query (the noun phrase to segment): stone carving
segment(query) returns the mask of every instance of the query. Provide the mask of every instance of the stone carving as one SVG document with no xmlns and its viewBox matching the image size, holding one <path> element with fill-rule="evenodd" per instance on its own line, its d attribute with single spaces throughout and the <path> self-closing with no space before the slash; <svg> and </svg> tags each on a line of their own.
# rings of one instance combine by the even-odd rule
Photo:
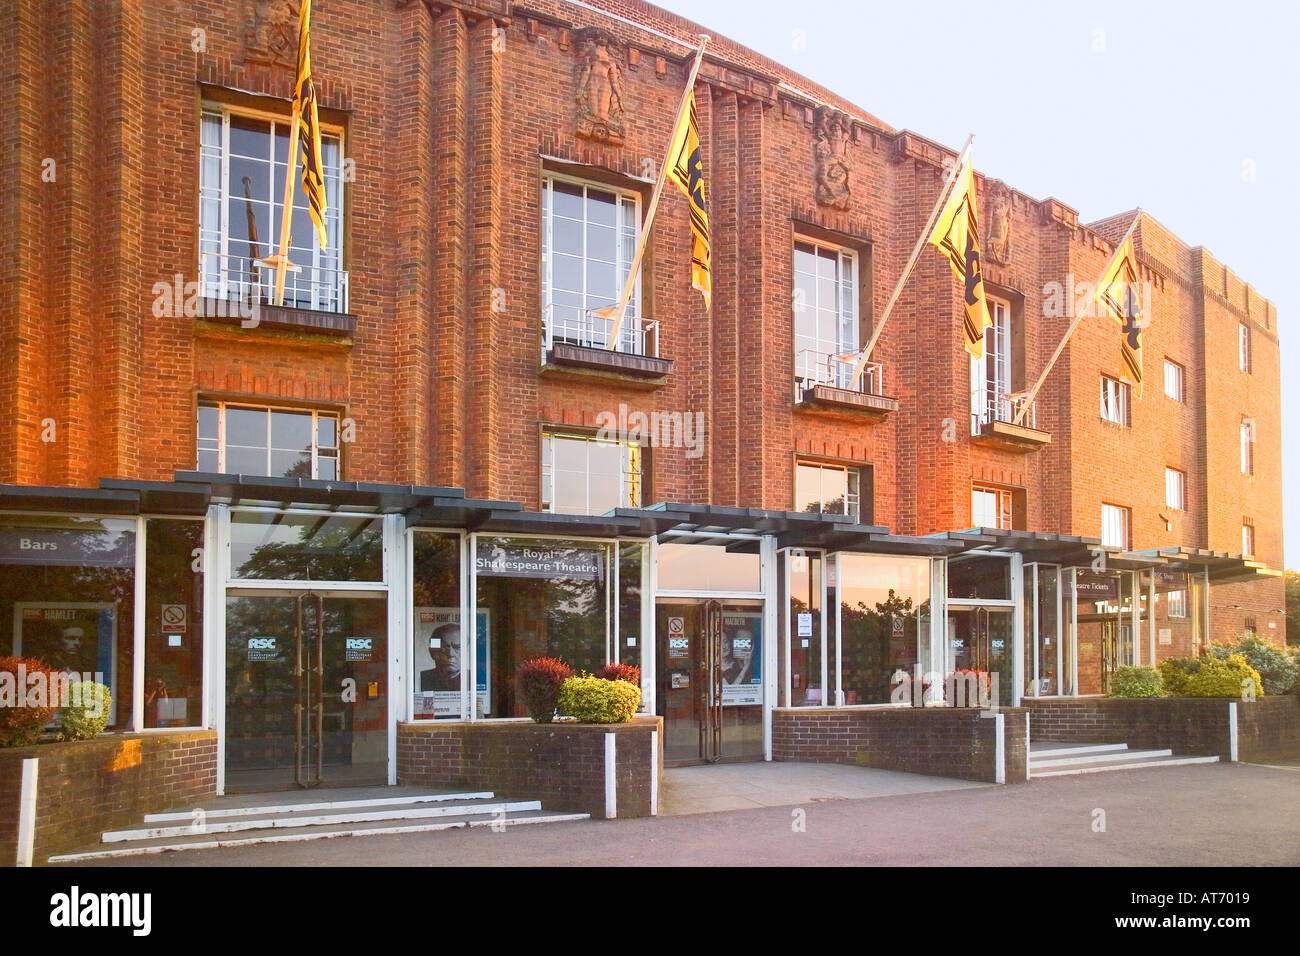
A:
<svg viewBox="0 0 1300 956">
<path fill-rule="evenodd" d="M 244 0 L 244 61 L 280 66 L 296 67 L 299 6 L 298 0 Z"/>
<path fill-rule="evenodd" d="M 820 106 L 814 115 L 816 199 L 819 204 L 842 210 L 848 208 L 850 203 L 849 172 L 847 157 L 849 126 L 848 117 L 840 111 Z"/>
<path fill-rule="evenodd" d="M 990 259 L 999 264 L 1005 265 L 1009 262 L 1012 234 L 1012 196 L 1009 187 L 996 183 L 992 188 L 991 209 L 989 218 L 988 237 L 986 245 Z"/>
<path fill-rule="evenodd" d="M 575 100 L 578 108 L 577 135 L 599 142 L 617 146 L 624 142 L 625 129 L 623 123 L 624 107 L 622 85 L 623 68 L 620 64 L 618 46 L 608 34 L 598 30 L 584 30 L 577 33 L 575 47 L 578 51 L 578 62 L 575 70 L 576 86 Z"/>
</svg>

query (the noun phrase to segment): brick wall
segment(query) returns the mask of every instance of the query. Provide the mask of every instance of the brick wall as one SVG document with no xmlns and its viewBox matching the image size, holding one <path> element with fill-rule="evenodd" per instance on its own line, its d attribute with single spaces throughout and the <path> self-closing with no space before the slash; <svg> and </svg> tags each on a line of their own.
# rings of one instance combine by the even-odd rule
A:
<svg viewBox="0 0 1300 956">
<path fill-rule="evenodd" d="M 1225 761 L 1231 758 L 1229 704 L 1234 702 L 1222 699 L 1172 698 L 1158 699 L 1083 698 L 1077 699 L 1024 700 L 1029 716 L 1031 738 L 1034 742 L 1127 743 L 1131 748 L 1168 749 L 1179 755 L 1217 755 Z M 1300 696 L 1263 697 L 1253 702 L 1236 701 L 1239 760 L 1300 753 Z"/>
<path fill-rule="evenodd" d="M 505 797 L 540 800 L 544 810 L 587 812 L 597 819 L 606 817 L 605 760 L 605 734 L 615 735 L 616 816 L 641 817 L 652 815 L 651 796 L 662 773 L 662 717 L 637 717 L 631 723 L 611 725 L 582 725 L 564 722 L 542 725 L 529 720 L 477 723 L 453 721 L 398 725 L 397 758 L 399 784 L 443 788 L 487 789 Z M 652 756 L 652 733 L 658 732 L 656 747 Z"/>
<path fill-rule="evenodd" d="M 891 708 L 847 707 L 843 708 L 777 708 L 773 714 L 772 744 L 774 761 L 829 762 L 996 783 L 997 720 L 976 708 Z M 1020 708 L 1001 709 L 1005 754 L 1005 783 L 1023 782 L 1026 778 L 1027 711 Z"/>
<path fill-rule="evenodd" d="M 97 843 L 102 832 L 140 822 L 143 814 L 192 805 L 216 793 L 217 736 L 215 730 L 137 735 L 108 735 L 89 740 L 0 750 L 0 865 L 13 865 L 16 856 L 20 785 L 24 758 L 38 758 L 36 829 L 33 862 L 42 863 L 50 856 Z"/>
</svg>

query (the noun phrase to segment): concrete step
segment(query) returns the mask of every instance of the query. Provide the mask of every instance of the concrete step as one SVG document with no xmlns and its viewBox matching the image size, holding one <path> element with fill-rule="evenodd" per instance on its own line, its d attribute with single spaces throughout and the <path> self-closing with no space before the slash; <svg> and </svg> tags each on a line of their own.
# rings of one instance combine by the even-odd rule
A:
<svg viewBox="0 0 1300 956">
<path fill-rule="evenodd" d="M 1127 750 L 1079 754 L 1078 756 L 1043 758 L 1035 754 L 1031 754 L 1029 763 L 1031 770 L 1078 766 L 1099 763 L 1122 763 L 1171 756 L 1173 752 L 1169 749 L 1145 750 Z"/>
<path fill-rule="evenodd" d="M 1129 760 L 1118 760 L 1107 762 L 1083 763 L 1049 769 L 1037 769 L 1030 767 L 1029 776 L 1034 779 L 1048 777 L 1155 767 L 1160 767 L 1219 762 L 1219 756 L 1203 756 L 1193 757 L 1168 755 L 1133 761 Z"/>
<path fill-rule="evenodd" d="M 533 809 L 501 813 L 482 811 L 433 818 L 371 820 L 360 822 L 337 822 L 299 825 L 291 828 L 275 828 L 243 833 L 188 833 L 184 836 L 144 838 L 110 848 L 98 848 L 50 857 L 49 863 L 77 862 L 190 850 L 210 849 L 360 836 L 422 833 L 459 828 L 524 825 L 588 820 L 591 815 L 584 813 L 552 813 L 536 808 L 536 801 L 522 801 Z"/>
<path fill-rule="evenodd" d="M 1094 753 L 1108 752 L 1113 753 L 1127 750 L 1127 743 L 1083 743 L 1077 744 L 1055 743 L 1035 743 L 1031 741 L 1029 755 L 1031 760 L 1039 758 L 1048 758 L 1060 756 L 1073 756 Z"/>
<path fill-rule="evenodd" d="M 202 807 L 195 810 L 147 814 L 142 818 L 144 823 L 193 823 L 198 812 L 207 820 L 281 814 L 304 814 L 339 811 L 349 809 L 386 807 L 460 800 L 476 800 L 493 799 L 493 791 L 425 793 L 411 795 L 339 800 L 318 800 L 307 802 L 292 802 L 257 805 Z"/>
</svg>

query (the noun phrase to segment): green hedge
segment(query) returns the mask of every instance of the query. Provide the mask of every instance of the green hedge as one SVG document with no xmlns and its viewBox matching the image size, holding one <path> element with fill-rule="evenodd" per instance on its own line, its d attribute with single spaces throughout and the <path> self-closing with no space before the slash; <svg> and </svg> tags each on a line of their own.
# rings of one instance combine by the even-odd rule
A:
<svg viewBox="0 0 1300 956">
<path fill-rule="evenodd" d="M 1296 685 L 1300 664 L 1300 658 L 1290 654 L 1285 650 L 1253 634 L 1245 633 L 1237 637 L 1234 642 L 1211 645 L 1208 649 L 1209 654 L 1222 660 L 1228 660 L 1232 654 L 1241 654 L 1248 664 L 1258 672 L 1265 694 L 1280 695 L 1291 692 Z"/>
<path fill-rule="evenodd" d="M 567 678 L 560 686 L 556 701 L 559 711 L 584 723 L 617 723 L 630 721 L 635 714 L 640 702 L 640 689 L 635 685 L 623 680 L 608 680 L 588 675 Z"/>
<path fill-rule="evenodd" d="M 1112 688 L 1109 696 L 1117 698 L 1147 698 L 1164 696 L 1164 685 L 1160 672 L 1153 667 L 1145 666 L 1122 666 L 1117 668 L 1112 680 Z"/>
<path fill-rule="evenodd" d="M 1264 690 L 1260 675 L 1241 654 L 1232 654 L 1224 659 L 1211 654 L 1200 658 L 1172 658 L 1160 663 L 1159 670 L 1166 689 L 1174 696 L 1220 698 L 1241 698 L 1247 681 L 1253 682 L 1255 696 L 1264 696 Z"/>
<path fill-rule="evenodd" d="M 61 709 L 57 718 L 60 736 L 65 740 L 79 740 L 92 738 L 103 732 L 110 719 L 112 702 L 109 688 L 103 684 L 91 681 L 78 681 L 70 685 L 71 702 Z"/>
</svg>

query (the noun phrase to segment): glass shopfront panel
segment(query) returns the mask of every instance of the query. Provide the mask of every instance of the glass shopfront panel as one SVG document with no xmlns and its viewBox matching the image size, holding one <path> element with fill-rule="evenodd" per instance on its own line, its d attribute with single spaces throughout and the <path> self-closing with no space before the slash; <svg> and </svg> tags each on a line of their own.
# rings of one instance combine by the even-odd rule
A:
<svg viewBox="0 0 1300 956">
<path fill-rule="evenodd" d="M 230 575 L 231 579 L 252 580 L 377 582 L 383 581 L 383 546 L 382 519 L 324 512 L 319 514 L 288 514 L 283 512 L 233 511 L 230 517 Z"/>
<path fill-rule="evenodd" d="M 1154 604 L 1155 650 L 1157 661 L 1174 656 L 1190 656 L 1196 653 L 1194 638 L 1197 629 L 1192 596 L 1193 583 L 1185 571 L 1158 568 L 1140 572 L 1141 592 L 1145 600 L 1150 585 L 1154 582 Z M 1142 639 L 1145 643 L 1149 637 L 1148 625 L 1144 625 Z M 1148 653 L 1144 653 L 1144 663 L 1152 664 Z M 1144 617 L 1149 613 L 1144 600 Z"/>
<path fill-rule="evenodd" d="M 706 592 L 757 592 L 761 591 L 760 570 L 761 564 L 757 541 L 743 543 L 752 550 L 729 550 L 725 545 L 662 543 L 657 546 L 658 589 Z"/>
<path fill-rule="evenodd" d="M 448 718 L 462 718 L 462 662 L 468 657 L 464 652 L 461 624 L 461 540 L 460 535 L 417 530 L 412 532 L 412 684 L 414 692 L 413 719 Z M 488 666 L 486 616 L 482 614 L 475 635 L 479 643 L 477 692 L 480 707 L 490 707 L 487 697 L 486 672 Z"/>
<path fill-rule="evenodd" d="M 920 670 L 930 633 L 930 563 L 928 558 L 842 553 L 837 555 L 837 587 L 844 703 L 848 705 L 898 702 L 921 703 L 921 693 L 915 682 L 926 679 Z"/>
<path fill-rule="evenodd" d="M 959 556 L 948 559 L 948 599 L 953 600 L 1012 600 L 1009 556 Z"/>
<path fill-rule="evenodd" d="M 149 728 L 199 726 L 202 720 L 203 658 L 204 642 L 202 553 L 205 525 L 203 521 L 153 518 L 146 520 L 144 727 Z"/>
<path fill-rule="evenodd" d="M 1095 571 L 1078 568 L 1075 572 L 1075 610 L 1077 627 L 1078 691 L 1080 695 L 1108 694 L 1116 668 L 1134 663 L 1133 607 L 1135 574 L 1130 571 Z"/>
<path fill-rule="evenodd" d="M 821 589 L 823 560 L 819 554 L 791 554 L 787 555 L 790 597 L 786 635 L 790 642 L 790 680 L 791 706 L 812 706 L 835 702 L 831 690 L 835 675 L 829 663 L 834 647 L 827 648 L 827 665 L 823 666 Z"/>
<path fill-rule="evenodd" d="M 619 544 L 619 580 L 618 593 L 619 615 L 619 633 L 616 640 L 615 659 L 622 663 L 640 668 L 642 661 L 641 632 L 642 622 L 642 577 L 646 548 L 644 544 L 636 542 Z"/>
<path fill-rule="evenodd" d="M 93 680 L 108 686 L 113 701 L 109 727 L 126 728 L 131 725 L 134 653 L 135 520 L 70 516 L 0 516 L 0 653 L 39 660 L 46 666 L 80 680 Z"/>
</svg>

